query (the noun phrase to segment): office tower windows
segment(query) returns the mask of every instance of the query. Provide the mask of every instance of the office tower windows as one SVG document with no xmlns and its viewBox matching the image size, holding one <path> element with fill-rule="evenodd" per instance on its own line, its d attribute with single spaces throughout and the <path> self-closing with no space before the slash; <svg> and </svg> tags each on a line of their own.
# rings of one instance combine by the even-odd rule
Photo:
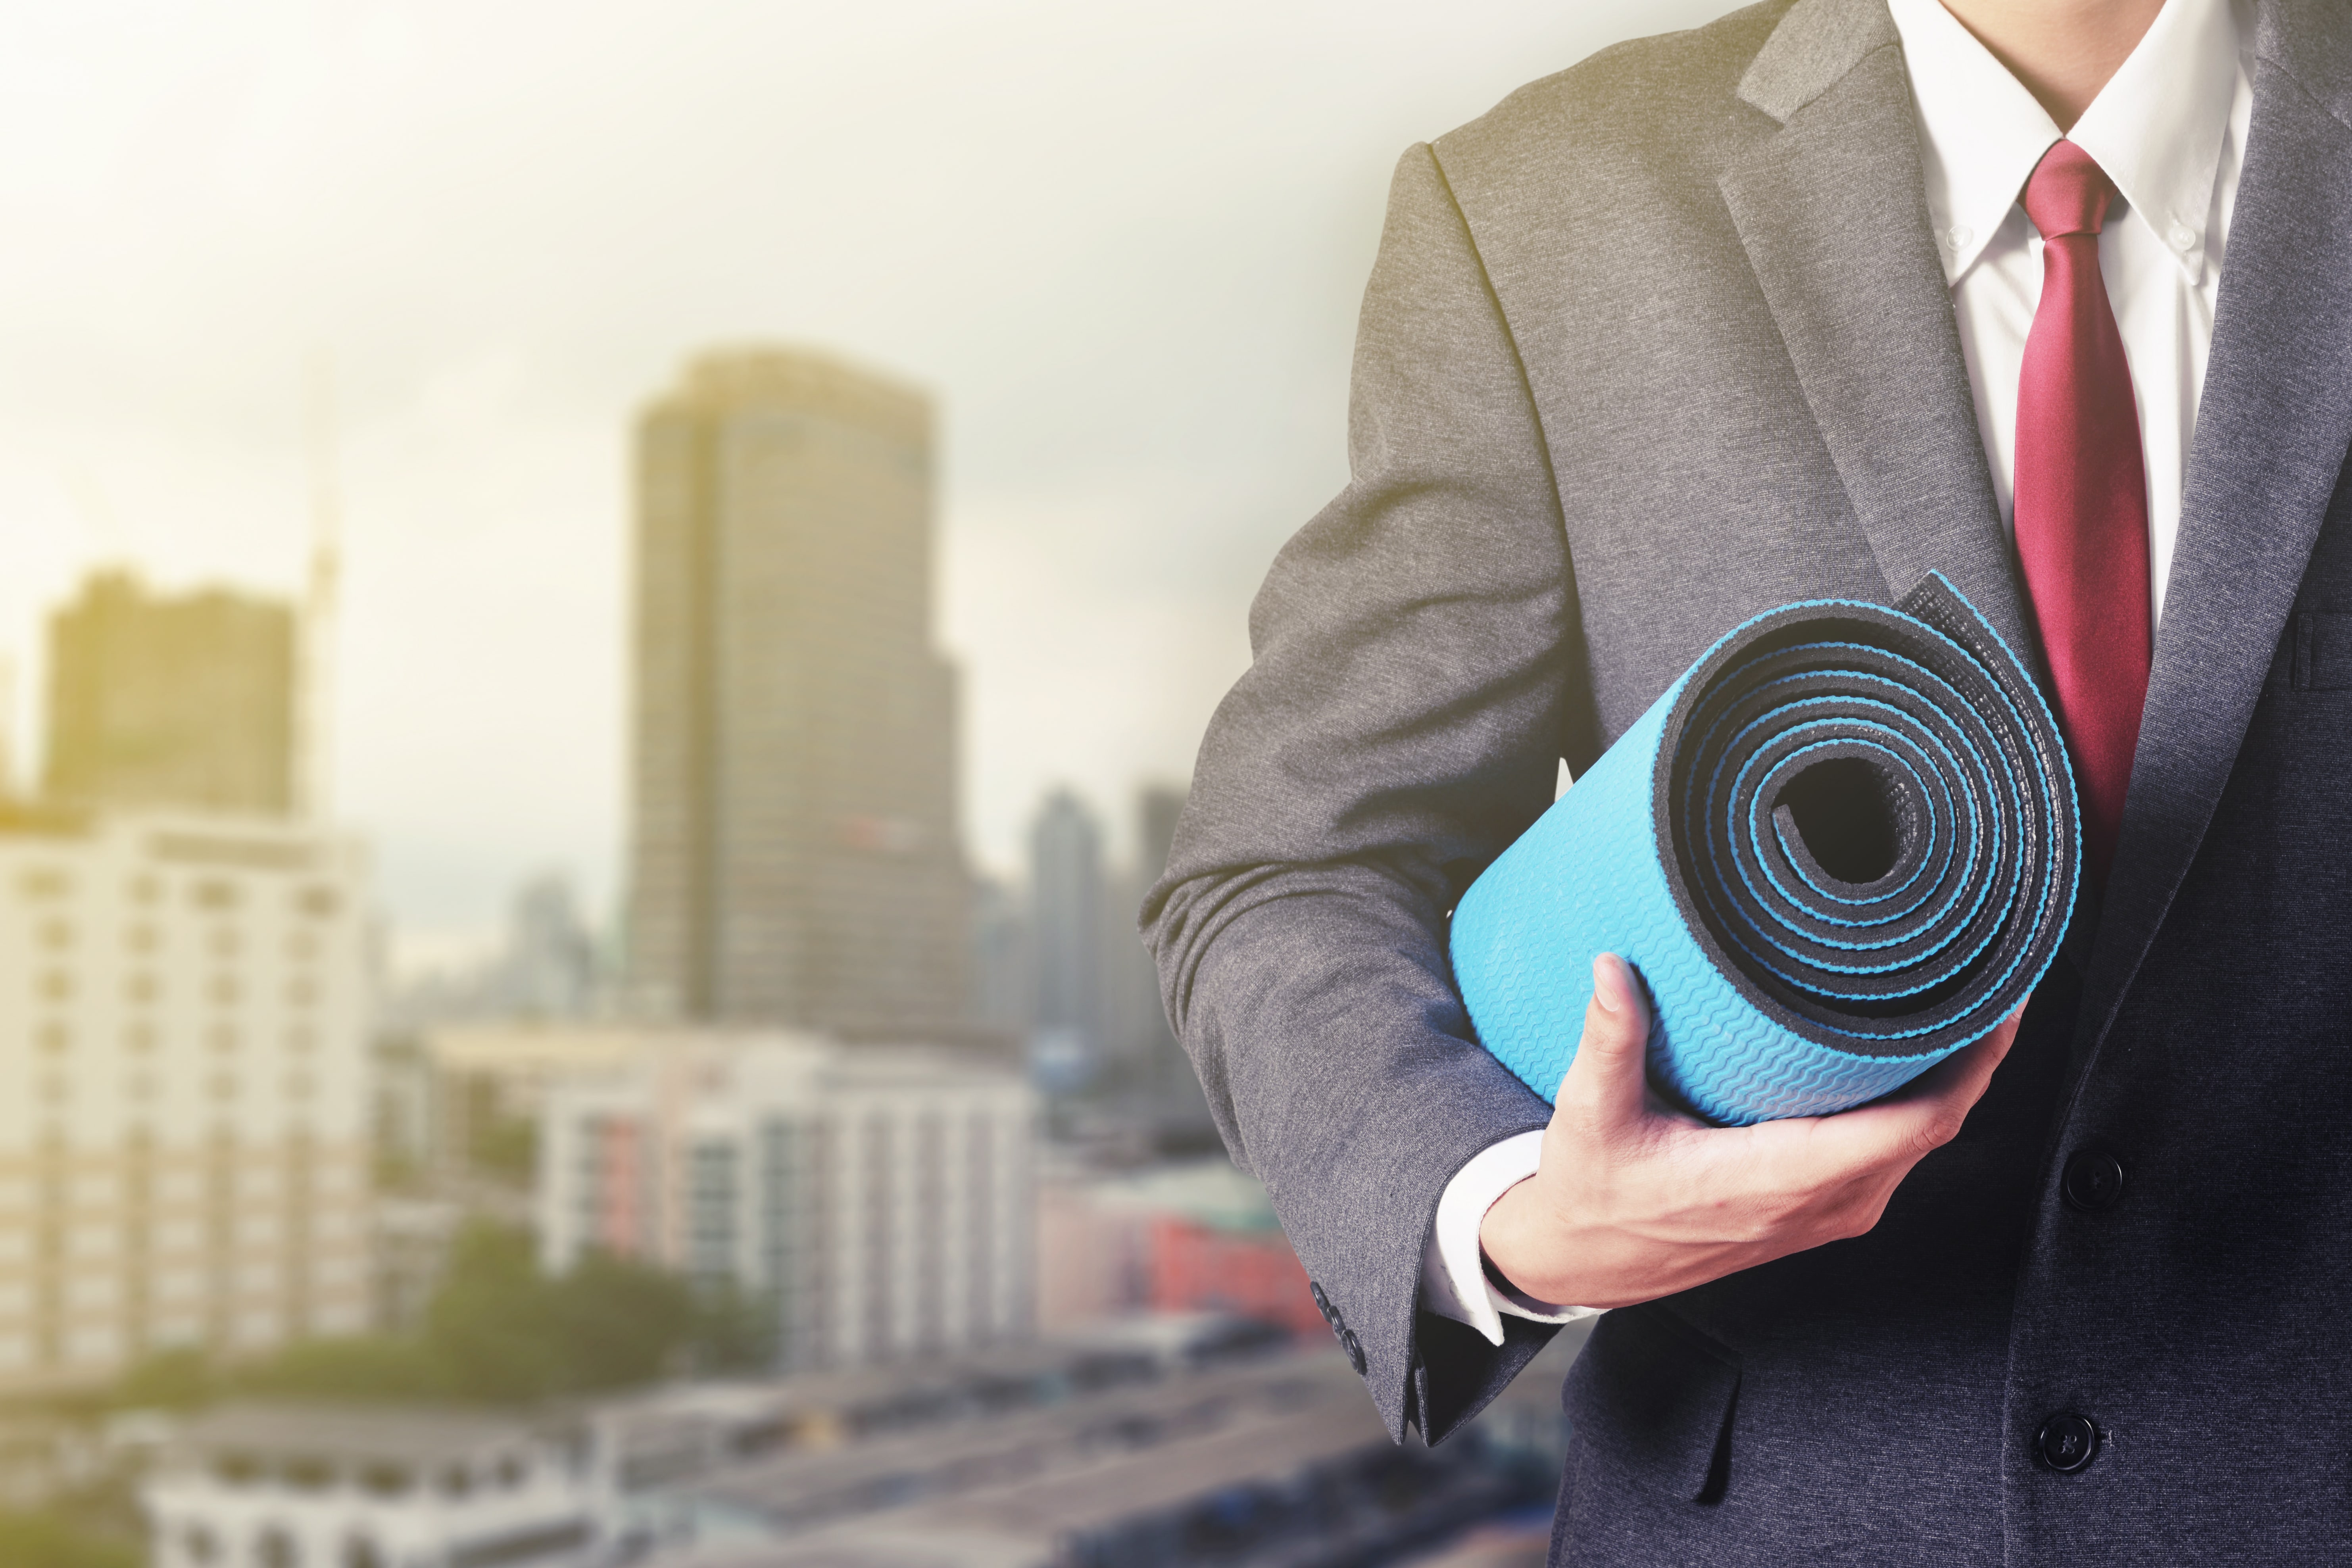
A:
<svg viewBox="0 0 2352 1568">
<path fill-rule="evenodd" d="M 14 824 L 0 831 L 0 1201 L 17 1192 L 26 1252 L 0 1265 L 0 1396 L 100 1383 L 148 1350 L 200 1344 L 244 1356 L 308 1333 L 352 1333 L 366 1325 L 368 1163 L 365 1069 L 368 951 L 361 899 L 363 859 L 358 844 L 286 821 L 110 812 L 87 821 Z M 275 1046 L 299 1032 L 308 1043 L 291 1073 Z M 331 918 L 312 914 L 318 891 L 333 892 Z"/>
<path fill-rule="evenodd" d="M 954 1054 L 869 1046 L 846 1047 L 805 1036 L 675 1030 L 632 1035 L 627 1059 L 558 1073 L 543 1080 L 540 1130 L 547 1178 L 536 1198 L 542 1263 L 560 1271 L 596 1249 L 689 1271 L 707 1286 L 725 1285 L 769 1315 L 775 1365 L 799 1370 L 961 1351 L 1027 1334 L 1031 1321 L 1034 1094 L 1015 1073 Z"/>
</svg>

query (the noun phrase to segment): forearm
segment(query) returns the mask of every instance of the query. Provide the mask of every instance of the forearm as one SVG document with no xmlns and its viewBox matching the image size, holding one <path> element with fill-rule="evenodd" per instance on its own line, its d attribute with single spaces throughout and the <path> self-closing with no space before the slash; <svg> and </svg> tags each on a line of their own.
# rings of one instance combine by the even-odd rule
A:
<svg viewBox="0 0 2352 1568">
<path fill-rule="evenodd" d="M 1434 1438 L 1413 1384 L 1423 1247 L 1445 1186 L 1480 1151 L 1502 1138 L 1545 1123 L 1549 1109 L 1472 1040 L 1433 931 L 1440 910 L 1393 872 L 1360 864 L 1302 867 L 1255 880 L 1214 916 L 1215 929 L 1185 990 L 1181 1031 L 1234 1155 L 1265 1183 L 1286 1233 L 1338 1321 L 1364 1353 L 1366 1380 L 1392 1432 L 1412 1417 Z M 1439 1390 L 1445 1409 L 1473 1409 L 1517 1367 L 1472 1356 L 1468 1386 Z M 1181 929 L 1190 910 L 1181 905 L 1162 921 Z M 1214 900 L 1223 889 L 1192 888 L 1192 900 Z"/>
<path fill-rule="evenodd" d="M 1429 1319 L 1447 1350 L 1443 1389 L 1415 1375 L 1422 1247 L 1446 1182 L 1496 1139 L 1544 1123 L 1545 1107 L 1473 1040 L 1444 948 L 1447 912 L 1468 881 L 1550 804 L 1558 763 L 1591 734 L 1565 539 L 1545 447 L 1511 337 L 1435 160 L 1422 147 L 1402 160 L 1359 337 L 1348 489 L 1284 547 L 1252 611 L 1253 663 L 1212 721 L 1169 865 L 1144 911 L 1168 1005 L 1234 1157 L 1259 1176 L 1394 1432 L 1412 1415 L 1438 1436 L 1549 1333 L 1523 1327 L 1498 1351 L 1473 1331 Z"/>
</svg>

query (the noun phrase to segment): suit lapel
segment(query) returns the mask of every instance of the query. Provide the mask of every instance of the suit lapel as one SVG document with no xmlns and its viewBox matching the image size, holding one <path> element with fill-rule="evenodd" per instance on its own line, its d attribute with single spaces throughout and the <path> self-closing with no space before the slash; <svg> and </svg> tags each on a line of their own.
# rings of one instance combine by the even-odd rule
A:
<svg viewBox="0 0 2352 1568">
<path fill-rule="evenodd" d="M 1719 184 L 1817 425 L 1895 600 L 1931 571 L 1942 571 L 2030 663 L 2039 662 L 2000 527 L 1947 284 L 1930 232 L 1913 105 L 1897 37 L 1882 0 L 1797 0 L 1741 80 L 1740 98 L 1783 125 L 1725 172 Z"/>
<path fill-rule="evenodd" d="M 2183 510 L 2114 873 L 2091 958 L 2078 1051 L 2087 1055 L 2104 1037 L 2197 851 L 2231 773 L 2352 439 L 2352 30 L 2312 3 L 2265 3 L 2258 19 L 2252 120 L 2217 303 L 2215 329 L 2188 468 Z"/>
</svg>

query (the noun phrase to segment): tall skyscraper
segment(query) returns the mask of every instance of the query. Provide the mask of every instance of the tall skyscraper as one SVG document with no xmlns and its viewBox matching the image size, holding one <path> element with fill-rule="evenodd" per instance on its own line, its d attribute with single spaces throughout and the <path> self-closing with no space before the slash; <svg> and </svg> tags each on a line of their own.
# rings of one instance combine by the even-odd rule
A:
<svg viewBox="0 0 2352 1568">
<path fill-rule="evenodd" d="M 297 619 L 289 605 L 217 589 L 174 595 L 153 595 L 128 571 L 93 574 L 78 599 L 51 616 L 45 793 L 58 801 L 112 808 L 177 809 L 282 816 L 295 809 L 298 668 Z"/>
<path fill-rule="evenodd" d="M 1155 966 L 1134 927 L 1140 902 L 1166 868 L 1177 823 L 1188 794 L 1183 787 L 1147 784 L 1136 796 L 1137 857 L 1115 912 L 1120 931 L 1117 947 L 1128 982 L 1122 996 L 1121 1048 L 1151 1073 L 1164 1061 L 1181 1058 L 1164 1011 Z"/>
<path fill-rule="evenodd" d="M 510 917 L 508 952 L 502 979 L 509 1012 L 524 1016 L 576 1016 L 590 1008 L 595 982 L 595 947 L 567 881 L 559 876 L 543 876 L 531 880 L 517 895 Z"/>
<path fill-rule="evenodd" d="M 635 766 L 626 970 L 632 999 L 656 1016 L 792 1025 L 867 1037 L 936 1034 L 965 1019 L 970 957 L 969 886 L 956 831 L 954 675 L 931 643 L 932 409 L 919 391 L 814 353 L 742 350 L 702 357 L 643 416 L 637 434 Z"/>
<path fill-rule="evenodd" d="M 1094 1077 L 1103 1066 L 1107 1042 L 1105 889 L 1101 831 L 1093 816 L 1073 793 L 1061 788 L 1048 795 L 1032 826 L 1030 848 L 1034 971 L 1033 1048 L 1040 1073 L 1049 1087 L 1072 1088 Z"/>
<path fill-rule="evenodd" d="M 972 920 L 973 977 L 971 1012 L 976 1024 L 1017 1040 L 1026 1035 L 1034 1000 L 1026 910 L 1016 889 L 993 878 L 981 877 L 974 881 Z"/>
<path fill-rule="evenodd" d="M 1143 1116 L 1163 1151 L 1214 1148 L 1217 1138 L 1207 1103 L 1192 1063 L 1169 1026 L 1154 965 L 1134 926 L 1143 897 L 1165 871 L 1188 791 L 1182 786 L 1151 784 L 1138 792 L 1138 858 L 1119 913 L 1124 925 L 1122 947 L 1134 983 L 1129 994 L 1126 1045 Z"/>
</svg>

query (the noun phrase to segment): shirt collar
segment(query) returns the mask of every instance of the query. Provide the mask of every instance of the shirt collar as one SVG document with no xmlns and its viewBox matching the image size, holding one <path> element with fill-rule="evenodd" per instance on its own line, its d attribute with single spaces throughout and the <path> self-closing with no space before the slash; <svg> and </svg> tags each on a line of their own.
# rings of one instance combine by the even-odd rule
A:
<svg viewBox="0 0 2352 1568">
<path fill-rule="evenodd" d="M 2212 191 L 2239 68 L 2237 26 L 2228 0 L 2168 0 L 2146 36 L 2068 134 L 2109 174 L 2133 216 L 2144 224 L 2192 280 L 2201 275 Z M 1928 207 L 1948 283 L 1966 274 L 2008 216 L 2032 169 L 2062 133 L 2036 100 L 1937 0 L 1887 0 L 1902 43 L 1920 126 Z"/>
</svg>

